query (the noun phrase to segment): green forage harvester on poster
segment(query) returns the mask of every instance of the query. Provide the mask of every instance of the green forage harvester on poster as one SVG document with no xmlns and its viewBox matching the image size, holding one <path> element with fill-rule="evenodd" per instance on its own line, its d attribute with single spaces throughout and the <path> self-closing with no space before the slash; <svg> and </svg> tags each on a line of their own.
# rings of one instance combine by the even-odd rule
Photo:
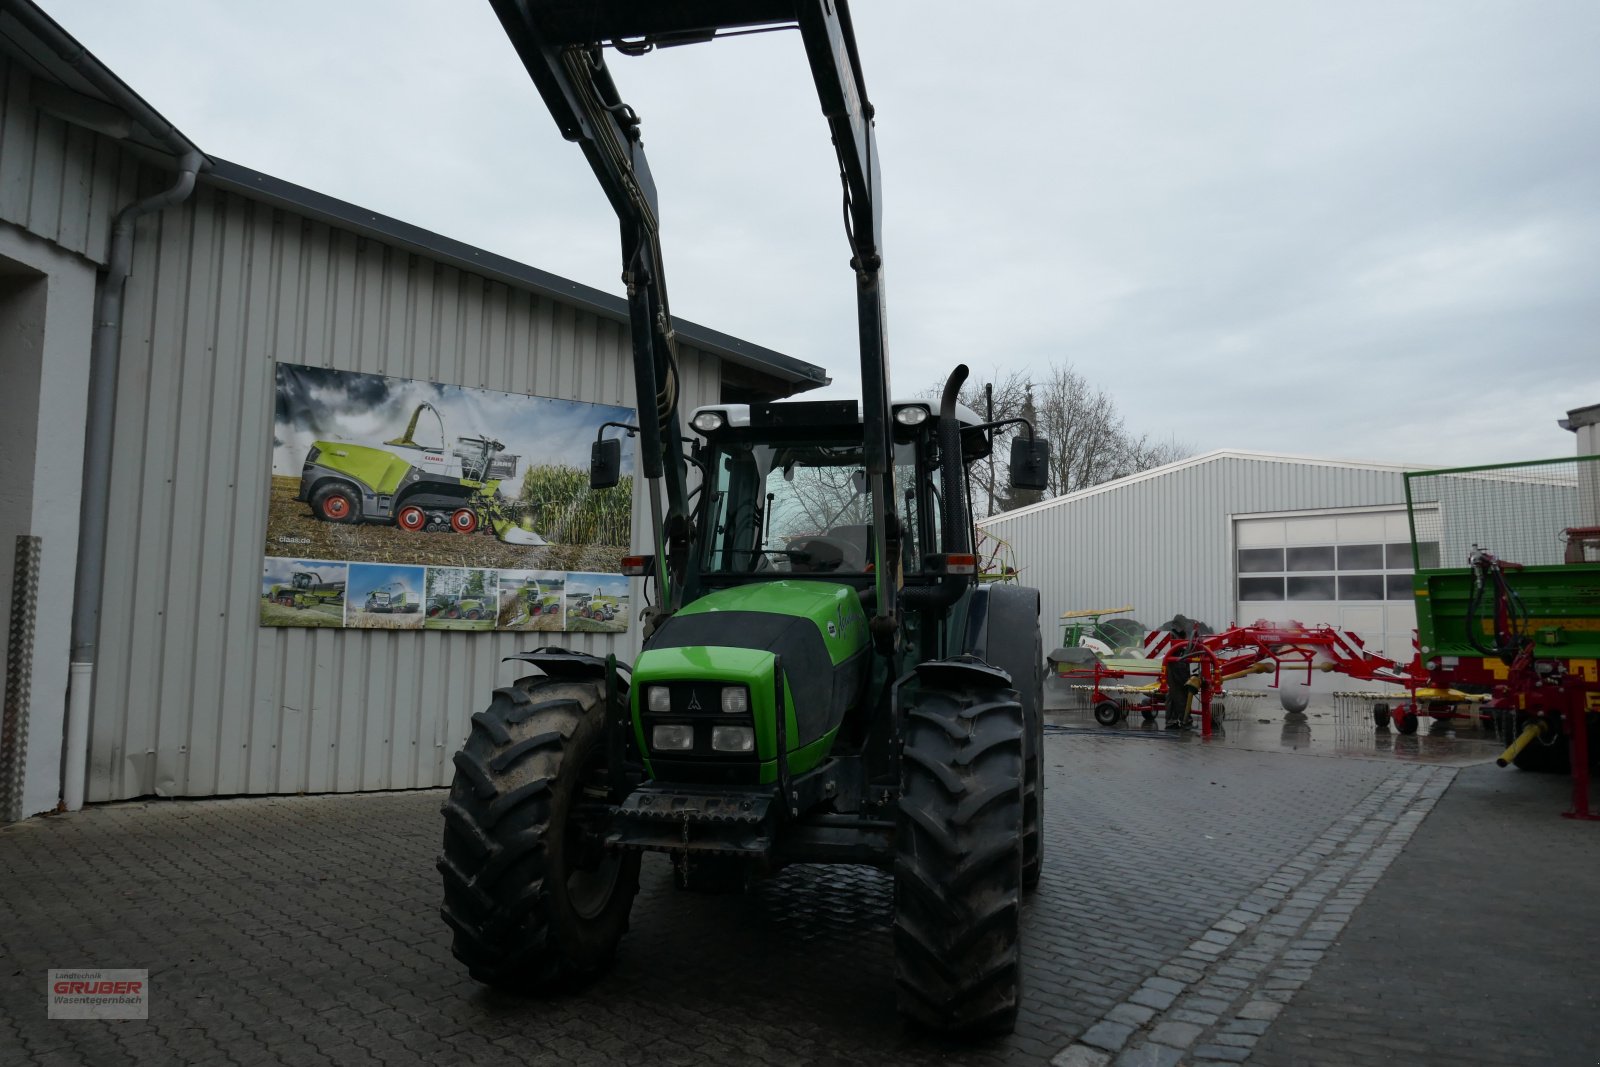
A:
<svg viewBox="0 0 1600 1067">
<path fill-rule="evenodd" d="M 273 455 L 262 589 L 262 625 L 412 629 L 627 630 L 626 583 L 618 571 L 632 531 L 632 455 L 624 456 L 623 476 L 614 488 L 588 487 L 589 446 L 605 423 L 633 424 L 633 409 L 281 363 L 276 366 Z M 594 609 L 568 610 L 568 572 L 582 573 Z"/>
</svg>

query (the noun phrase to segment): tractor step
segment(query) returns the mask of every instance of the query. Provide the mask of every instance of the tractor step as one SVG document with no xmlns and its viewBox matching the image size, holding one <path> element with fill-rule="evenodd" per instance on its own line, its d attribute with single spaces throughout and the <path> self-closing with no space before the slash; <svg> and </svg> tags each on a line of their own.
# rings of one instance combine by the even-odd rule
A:
<svg viewBox="0 0 1600 1067">
<path fill-rule="evenodd" d="M 693 792 L 646 787 L 630 794 L 613 814 L 610 833 L 606 836 L 606 847 L 628 850 L 741 855 L 752 858 L 767 857 L 772 849 L 777 813 L 772 792 Z"/>
</svg>

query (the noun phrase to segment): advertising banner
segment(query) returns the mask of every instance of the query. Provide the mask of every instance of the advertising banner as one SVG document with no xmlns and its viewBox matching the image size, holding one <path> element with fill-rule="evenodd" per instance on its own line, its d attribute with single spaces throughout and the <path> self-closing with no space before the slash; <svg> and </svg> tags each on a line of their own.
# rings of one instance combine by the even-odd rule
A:
<svg viewBox="0 0 1600 1067">
<path fill-rule="evenodd" d="M 632 531 L 632 455 L 625 448 L 621 483 L 606 491 L 588 489 L 589 448 L 604 423 L 634 424 L 633 409 L 281 363 L 277 367 L 270 497 L 261 590 L 261 625 L 397 629 L 621 631 L 628 629 L 627 583 L 618 570 Z"/>
</svg>

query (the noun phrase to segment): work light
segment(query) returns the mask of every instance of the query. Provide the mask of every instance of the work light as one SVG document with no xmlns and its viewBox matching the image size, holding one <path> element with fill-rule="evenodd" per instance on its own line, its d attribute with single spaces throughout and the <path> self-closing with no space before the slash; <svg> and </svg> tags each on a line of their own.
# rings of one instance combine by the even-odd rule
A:
<svg viewBox="0 0 1600 1067">
<path fill-rule="evenodd" d="M 687 751 L 693 748 L 694 741 L 693 726 L 683 724 L 661 724 L 653 727 L 651 738 L 652 748 L 661 751 Z"/>
<path fill-rule="evenodd" d="M 753 728 L 746 726 L 726 726 L 721 725 L 713 727 L 712 738 L 712 749 L 721 752 L 750 752 L 754 750 L 754 737 Z"/>
<path fill-rule="evenodd" d="M 722 413 L 718 411 L 703 411 L 698 413 L 692 418 L 691 423 L 694 429 L 702 433 L 708 433 L 713 432 L 723 427 L 725 419 Z"/>
</svg>

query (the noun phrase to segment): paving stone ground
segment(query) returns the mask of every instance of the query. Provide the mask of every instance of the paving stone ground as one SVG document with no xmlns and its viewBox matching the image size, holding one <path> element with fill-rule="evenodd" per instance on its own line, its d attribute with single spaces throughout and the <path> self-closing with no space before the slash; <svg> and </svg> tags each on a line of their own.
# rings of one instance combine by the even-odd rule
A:
<svg viewBox="0 0 1600 1067">
<path fill-rule="evenodd" d="M 745 897 L 703 897 L 674 890 L 666 862 L 650 856 L 616 970 L 590 988 L 549 1000 L 518 999 L 477 987 L 449 955 L 433 862 L 441 832 L 440 792 L 330 797 L 131 803 L 23 823 L 0 832 L 0 1064 L 647 1064 L 1046 1063 L 1169 1062 L 1161 1048 L 1194 1063 L 1242 1034 L 1275 1055 L 1273 1017 L 1297 1018 L 1293 990 L 1267 988 L 1286 970 L 1306 1004 L 1320 1004 L 1314 961 L 1287 959 L 1298 940 L 1335 953 L 1327 908 L 1344 907 L 1342 925 L 1415 829 L 1454 771 L 1423 766 L 1242 751 L 1155 736 L 1052 731 L 1047 740 L 1046 865 L 1041 887 L 1025 912 L 1027 1000 L 1014 1036 L 974 1047 L 947 1047 L 905 1030 L 894 1015 L 888 878 L 866 868 L 795 867 Z M 48 967 L 149 967 L 152 995 L 149 1021 L 48 1021 L 43 978 Z M 1128 1029 L 1114 1049 L 1084 1042 L 1086 1034 L 1117 1024 Z"/>
<path fill-rule="evenodd" d="M 1397 1063 L 1454 1067 L 1512 1064 L 1592 1067 L 1600 1058 L 1600 823 L 1579 823 L 1556 817 L 1570 804 L 1569 780 L 1562 776 L 1526 775 L 1485 765 L 1461 770 L 1446 795 L 1353 918 L 1337 944 L 1264 1038 L 1250 1063 L 1278 1067 L 1327 1063 L 1330 1047 L 1351 1067 Z"/>
</svg>

